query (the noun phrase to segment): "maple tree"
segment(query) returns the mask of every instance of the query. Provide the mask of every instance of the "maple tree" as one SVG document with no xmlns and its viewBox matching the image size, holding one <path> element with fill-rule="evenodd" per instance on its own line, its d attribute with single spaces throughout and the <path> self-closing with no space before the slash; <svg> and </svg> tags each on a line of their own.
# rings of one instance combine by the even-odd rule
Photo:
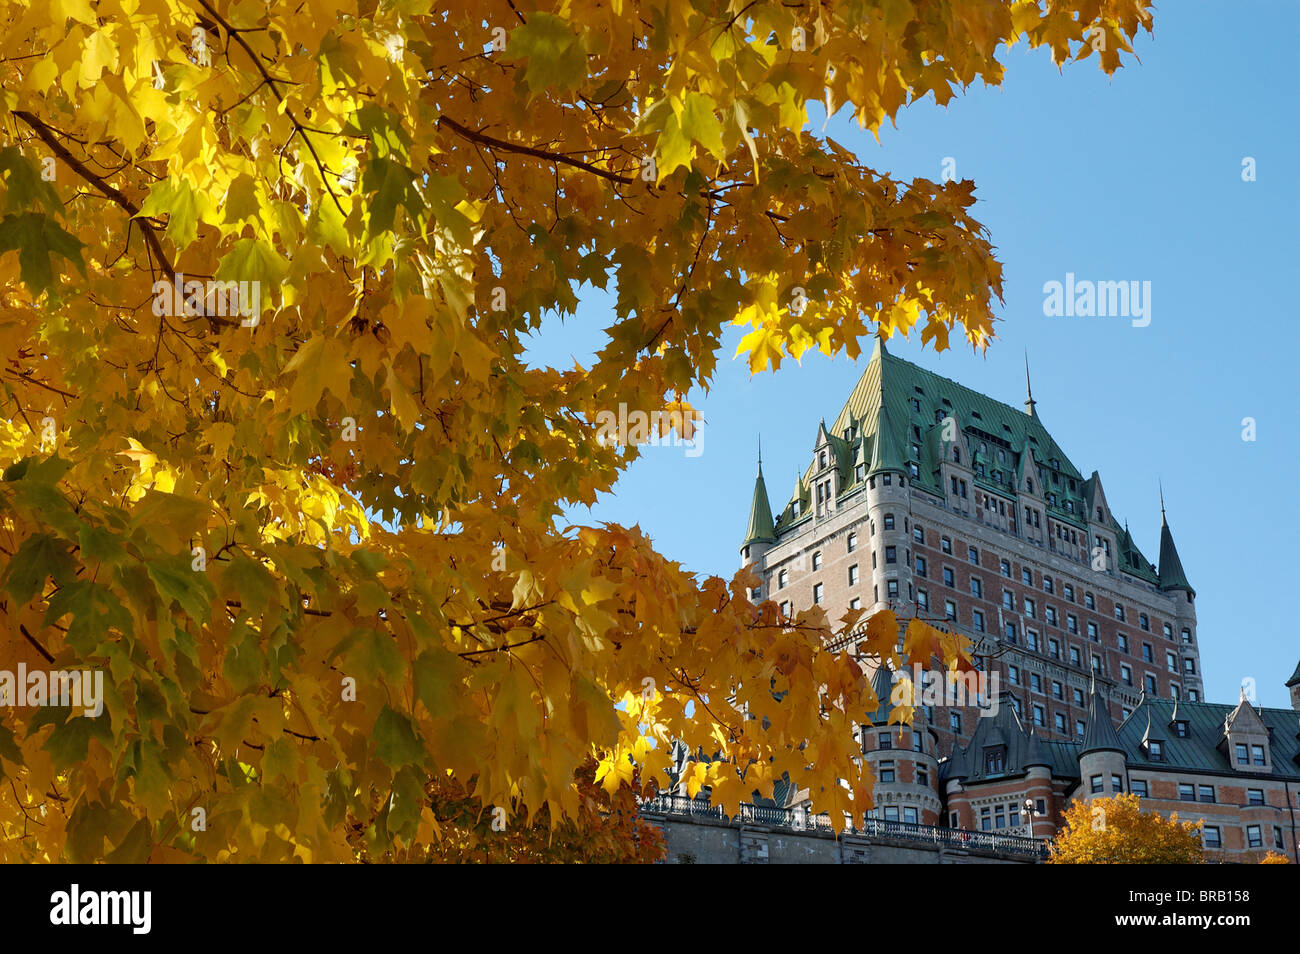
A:
<svg viewBox="0 0 1300 954">
<path fill-rule="evenodd" d="M 808 126 L 808 108 L 845 109 L 873 133 L 912 101 L 1002 79 L 999 51 L 1018 41 L 1113 71 L 1151 15 L 1145 0 L 846 2 L 579 0 L 533 6 L 504 0 L 320 0 L 270 5 L 221 0 L 13 0 L 0 11 L 0 385 L 7 410 L 0 422 L 0 665 L 104 671 L 104 714 L 90 719 L 60 707 L 6 707 L 0 723 L 0 853 L 23 860 L 345 860 L 427 849 L 444 838 L 436 806 L 461 796 L 555 831 L 592 810 L 576 773 L 590 758 L 610 799 L 648 790 L 664 778 L 672 738 L 720 757 L 688 767 L 688 786 L 731 808 L 788 772 L 837 825 L 870 805 L 871 779 L 852 742 L 852 726 L 876 706 L 860 660 L 900 662 L 894 616 L 875 615 L 852 654 L 827 649 L 827 637 L 863 627 L 860 610 L 832 623 L 816 608 L 788 621 L 746 599 L 752 576 L 702 579 L 655 551 L 638 527 L 564 527 L 563 514 L 609 491 L 638 448 L 598 439 L 595 415 L 619 406 L 672 412 L 689 432 L 692 396 L 709 385 L 727 327 L 744 326 L 740 349 L 755 372 L 813 348 L 857 358 L 864 336 L 915 332 L 941 350 L 954 332 L 980 349 L 990 341 L 1002 277 L 966 181 L 893 180 Z M 523 357 L 525 336 L 574 311 L 585 286 L 615 291 L 606 344 L 589 367 L 534 368 Z M 909 634 L 908 662 L 968 666 L 960 641 L 917 624 Z"/>
<path fill-rule="evenodd" d="M 1179 822 L 1177 812 L 1167 818 L 1155 812 L 1142 812 L 1140 797 L 1131 793 L 1121 793 L 1112 797 L 1074 801 L 1064 813 L 1065 826 L 1051 842 L 1049 864 L 1192 864 L 1204 862 L 1204 853 L 1200 834 L 1201 822 Z"/>
</svg>

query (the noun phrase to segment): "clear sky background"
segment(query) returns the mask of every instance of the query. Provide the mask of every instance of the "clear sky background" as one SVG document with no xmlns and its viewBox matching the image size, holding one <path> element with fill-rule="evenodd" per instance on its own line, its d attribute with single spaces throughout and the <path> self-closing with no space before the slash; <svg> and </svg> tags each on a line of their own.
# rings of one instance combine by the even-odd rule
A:
<svg viewBox="0 0 1300 954">
<path fill-rule="evenodd" d="M 1162 480 L 1169 522 L 1188 577 L 1197 591 L 1198 632 L 1208 701 L 1235 702 L 1243 679 L 1254 679 L 1261 705 L 1289 707 L 1284 683 L 1300 659 L 1300 634 L 1289 598 L 1296 593 L 1300 526 L 1298 394 L 1300 259 L 1300 113 L 1294 69 L 1300 12 L 1298 0 L 1167 0 L 1156 9 L 1154 36 L 1142 35 L 1124 69 L 1108 80 L 1092 59 L 1056 70 L 1046 50 L 1005 52 L 1006 78 L 999 88 L 974 87 L 942 109 L 929 98 L 903 111 L 879 142 L 842 115 L 831 121 L 826 133 L 856 151 L 863 162 L 898 179 L 939 178 L 944 157 L 955 159 L 956 178 L 976 180 L 975 216 L 989 228 L 1005 273 L 996 340 L 983 357 L 961 345 L 941 354 L 895 336 L 890 351 L 1018 408 L 1023 403 L 1026 349 L 1040 418 L 1084 475 L 1098 469 L 1112 507 L 1150 561 L 1157 561 L 1160 520 L 1157 480 Z M 742 359 L 730 360 L 742 332 L 729 335 L 710 393 L 691 396 L 708 422 L 696 457 L 684 447 L 647 447 L 610 496 L 571 515 L 575 522 L 611 521 L 642 526 L 664 554 L 705 575 L 735 573 L 753 487 L 756 441 L 762 434 L 764 469 L 774 513 L 790 498 L 796 472 L 808 465 L 819 418 L 833 419 L 865 365 L 871 342 L 859 364 L 812 353 L 752 379 Z M 1151 322 L 1146 328 L 1122 318 L 1051 318 L 1043 316 L 1043 284 L 1071 272 L 1079 279 L 1151 281 Z M 530 349 L 531 361 L 561 365 L 590 364 L 613 314 L 610 300 L 587 287 L 576 319 L 547 322 Z M 1243 158 L 1256 162 L 1256 181 L 1242 181 Z M 1243 440 L 1243 417 L 1256 421 L 1256 441 Z"/>
</svg>

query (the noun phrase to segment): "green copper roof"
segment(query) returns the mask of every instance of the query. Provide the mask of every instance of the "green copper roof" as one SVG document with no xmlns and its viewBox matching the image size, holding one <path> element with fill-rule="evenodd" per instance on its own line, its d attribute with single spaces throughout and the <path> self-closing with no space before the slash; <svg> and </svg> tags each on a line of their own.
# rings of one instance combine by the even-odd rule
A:
<svg viewBox="0 0 1300 954">
<path fill-rule="evenodd" d="M 1285 684 L 1288 688 L 1300 684 L 1300 663 L 1297 663 L 1295 671 L 1289 680 Z"/>
<path fill-rule="evenodd" d="M 1124 751 L 1101 695 L 1096 692 L 1095 683 L 1090 693 L 1088 721 L 1080 750 L 1080 755 L 1102 751 Z"/>
<path fill-rule="evenodd" d="M 1173 541 L 1172 536 L 1162 510 L 1162 520 L 1159 559 L 1159 585 L 1161 590 L 1184 589 L 1195 595 L 1194 591 L 1187 579 Z"/>
<path fill-rule="evenodd" d="M 1126 524 L 1119 545 L 1119 566 L 1122 571 L 1130 575 L 1154 584 L 1158 582 L 1158 575 L 1153 566 L 1149 564 L 1133 540 Z"/>
<path fill-rule="evenodd" d="M 1248 774 L 1232 764 L 1225 740 L 1224 724 L 1235 706 L 1215 703 L 1192 703 L 1185 700 L 1160 699 L 1147 696 L 1119 728 L 1117 734 L 1126 753 L 1129 769 L 1153 769 L 1168 772 L 1183 770 L 1239 775 Z M 1256 708 L 1255 713 L 1268 730 L 1273 778 L 1300 779 L 1300 735 L 1297 731 L 1296 712 L 1290 709 Z M 1163 761 L 1153 762 L 1140 743 L 1150 724 L 1152 737 L 1163 741 Z M 1175 718 L 1187 723 L 1187 735 L 1183 738 L 1167 728 Z"/>
<path fill-rule="evenodd" d="M 952 417 L 967 440 L 969 452 L 961 461 L 972 469 L 973 488 L 1001 496 L 1013 505 L 1029 476 L 1037 496 L 1046 497 L 1048 514 L 1061 523 L 1082 530 L 1095 519 L 1100 498 L 1097 472 L 1085 479 L 1042 425 L 1031 395 L 1023 410 L 995 400 L 889 353 L 879 338 L 845 405 L 831 424 L 822 423 L 839 473 L 839 500 L 862 489 L 871 475 L 881 471 L 904 472 L 915 487 L 943 497 L 947 494 L 940 482 L 940 465 L 953 448 L 943 440 L 945 418 Z M 811 518 L 811 489 L 818 462 L 815 458 L 796 478 L 795 489 L 773 523 L 779 534 Z M 1156 586 L 1164 577 L 1126 534 L 1116 563 L 1123 572 Z M 1108 508 L 1101 522 L 1118 535 L 1123 529 Z"/>
<path fill-rule="evenodd" d="M 875 712 L 869 715 L 869 721 L 874 725 L 882 725 L 887 723 L 889 716 L 893 709 L 892 696 L 893 675 L 886 665 L 880 665 L 873 674 L 872 683 L 873 690 L 878 700 L 878 706 Z"/>
<path fill-rule="evenodd" d="M 868 474 L 873 474 L 885 471 L 893 471 L 901 473 L 906 470 L 905 459 L 897 434 L 890 422 L 887 402 L 882 394 L 876 421 L 876 439 L 873 443 L 871 462 Z"/>
<path fill-rule="evenodd" d="M 827 431 L 836 447 L 842 494 L 853 491 L 864 481 L 857 476 L 855 461 L 906 471 L 913 462 L 919 470 L 912 483 L 940 496 L 939 466 L 946 449 L 941 438 L 944 418 L 951 416 L 979 453 L 974 478 L 978 486 L 1014 498 L 1023 450 L 1028 447 L 1035 465 L 1034 484 L 1055 500 L 1047 506 L 1056 518 L 1082 527 L 1086 514 L 1083 478 L 1036 416 L 990 398 L 893 355 L 877 340 L 873 353 L 844 406 Z M 789 502 L 803 498 L 813 469 L 810 464 Z M 795 521 L 789 503 L 776 523 L 782 529 Z"/>
<path fill-rule="evenodd" d="M 743 546 L 755 542 L 770 542 L 775 540 L 774 526 L 769 501 L 761 468 L 761 458 L 760 458 L 747 531 Z"/>
</svg>

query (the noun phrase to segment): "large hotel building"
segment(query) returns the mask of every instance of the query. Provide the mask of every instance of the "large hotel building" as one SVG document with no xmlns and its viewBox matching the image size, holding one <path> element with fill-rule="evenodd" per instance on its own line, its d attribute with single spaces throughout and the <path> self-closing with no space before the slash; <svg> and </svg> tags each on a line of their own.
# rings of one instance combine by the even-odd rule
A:
<svg viewBox="0 0 1300 954">
<path fill-rule="evenodd" d="M 1158 562 L 1149 562 L 1111 507 L 1098 471 L 1083 475 L 1041 423 L 1027 378 L 1024 409 L 1006 405 L 890 354 L 879 341 L 864 372 L 833 423 L 820 422 L 809 464 L 775 519 L 760 466 L 741 556 L 764 581 L 753 597 L 776 601 L 789 616 L 818 603 L 836 620 L 846 608 L 892 609 L 901 617 L 920 616 L 971 638 L 977 667 L 999 677 L 1001 706 L 991 718 L 968 706 L 919 709 L 915 727 L 887 726 L 888 701 L 861 726 L 863 753 L 877 771 L 876 816 L 916 824 L 1050 837 L 1069 800 L 1132 790 L 1154 809 L 1205 820 L 1206 849 L 1234 858 L 1273 849 L 1294 855 L 1300 802 L 1300 722 L 1296 711 L 1209 703 L 1204 698 L 1193 587 L 1184 570 L 1162 507 Z M 1288 683 L 1294 706 L 1300 708 L 1299 667 Z M 887 700 L 891 674 L 878 671 L 875 683 Z M 781 793 L 787 808 L 802 796 L 793 784 Z"/>
</svg>

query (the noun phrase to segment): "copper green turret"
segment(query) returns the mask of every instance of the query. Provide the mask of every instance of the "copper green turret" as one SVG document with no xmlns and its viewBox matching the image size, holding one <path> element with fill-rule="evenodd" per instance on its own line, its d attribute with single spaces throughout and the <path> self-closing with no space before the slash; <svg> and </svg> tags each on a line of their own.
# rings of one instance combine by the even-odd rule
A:
<svg viewBox="0 0 1300 954">
<path fill-rule="evenodd" d="M 743 546 L 756 542 L 774 542 L 776 537 L 772 515 L 761 467 L 761 444 L 760 446 L 757 475 L 747 531 Z"/>
<path fill-rule="evenodd" d="M 877 353 L 872 357 L 880 363 L 879 374 L 880 392 L 872 454 L 868 474 L 873 475 L 884 471 L 905 472 L 906 467 L 904 455 L 888 413 L 884 379 L 886 351 L 883 342 L 878 342 Z"/>
<path fill-rule="evenodd" d="M 1166 520 L 1162 499 L 1162 520 L 1158 568 L 1159 586 L 1162 591 L 1182 589 L 1195 596 L 1195 592 L 1186 577 Z"/>
</svg>

